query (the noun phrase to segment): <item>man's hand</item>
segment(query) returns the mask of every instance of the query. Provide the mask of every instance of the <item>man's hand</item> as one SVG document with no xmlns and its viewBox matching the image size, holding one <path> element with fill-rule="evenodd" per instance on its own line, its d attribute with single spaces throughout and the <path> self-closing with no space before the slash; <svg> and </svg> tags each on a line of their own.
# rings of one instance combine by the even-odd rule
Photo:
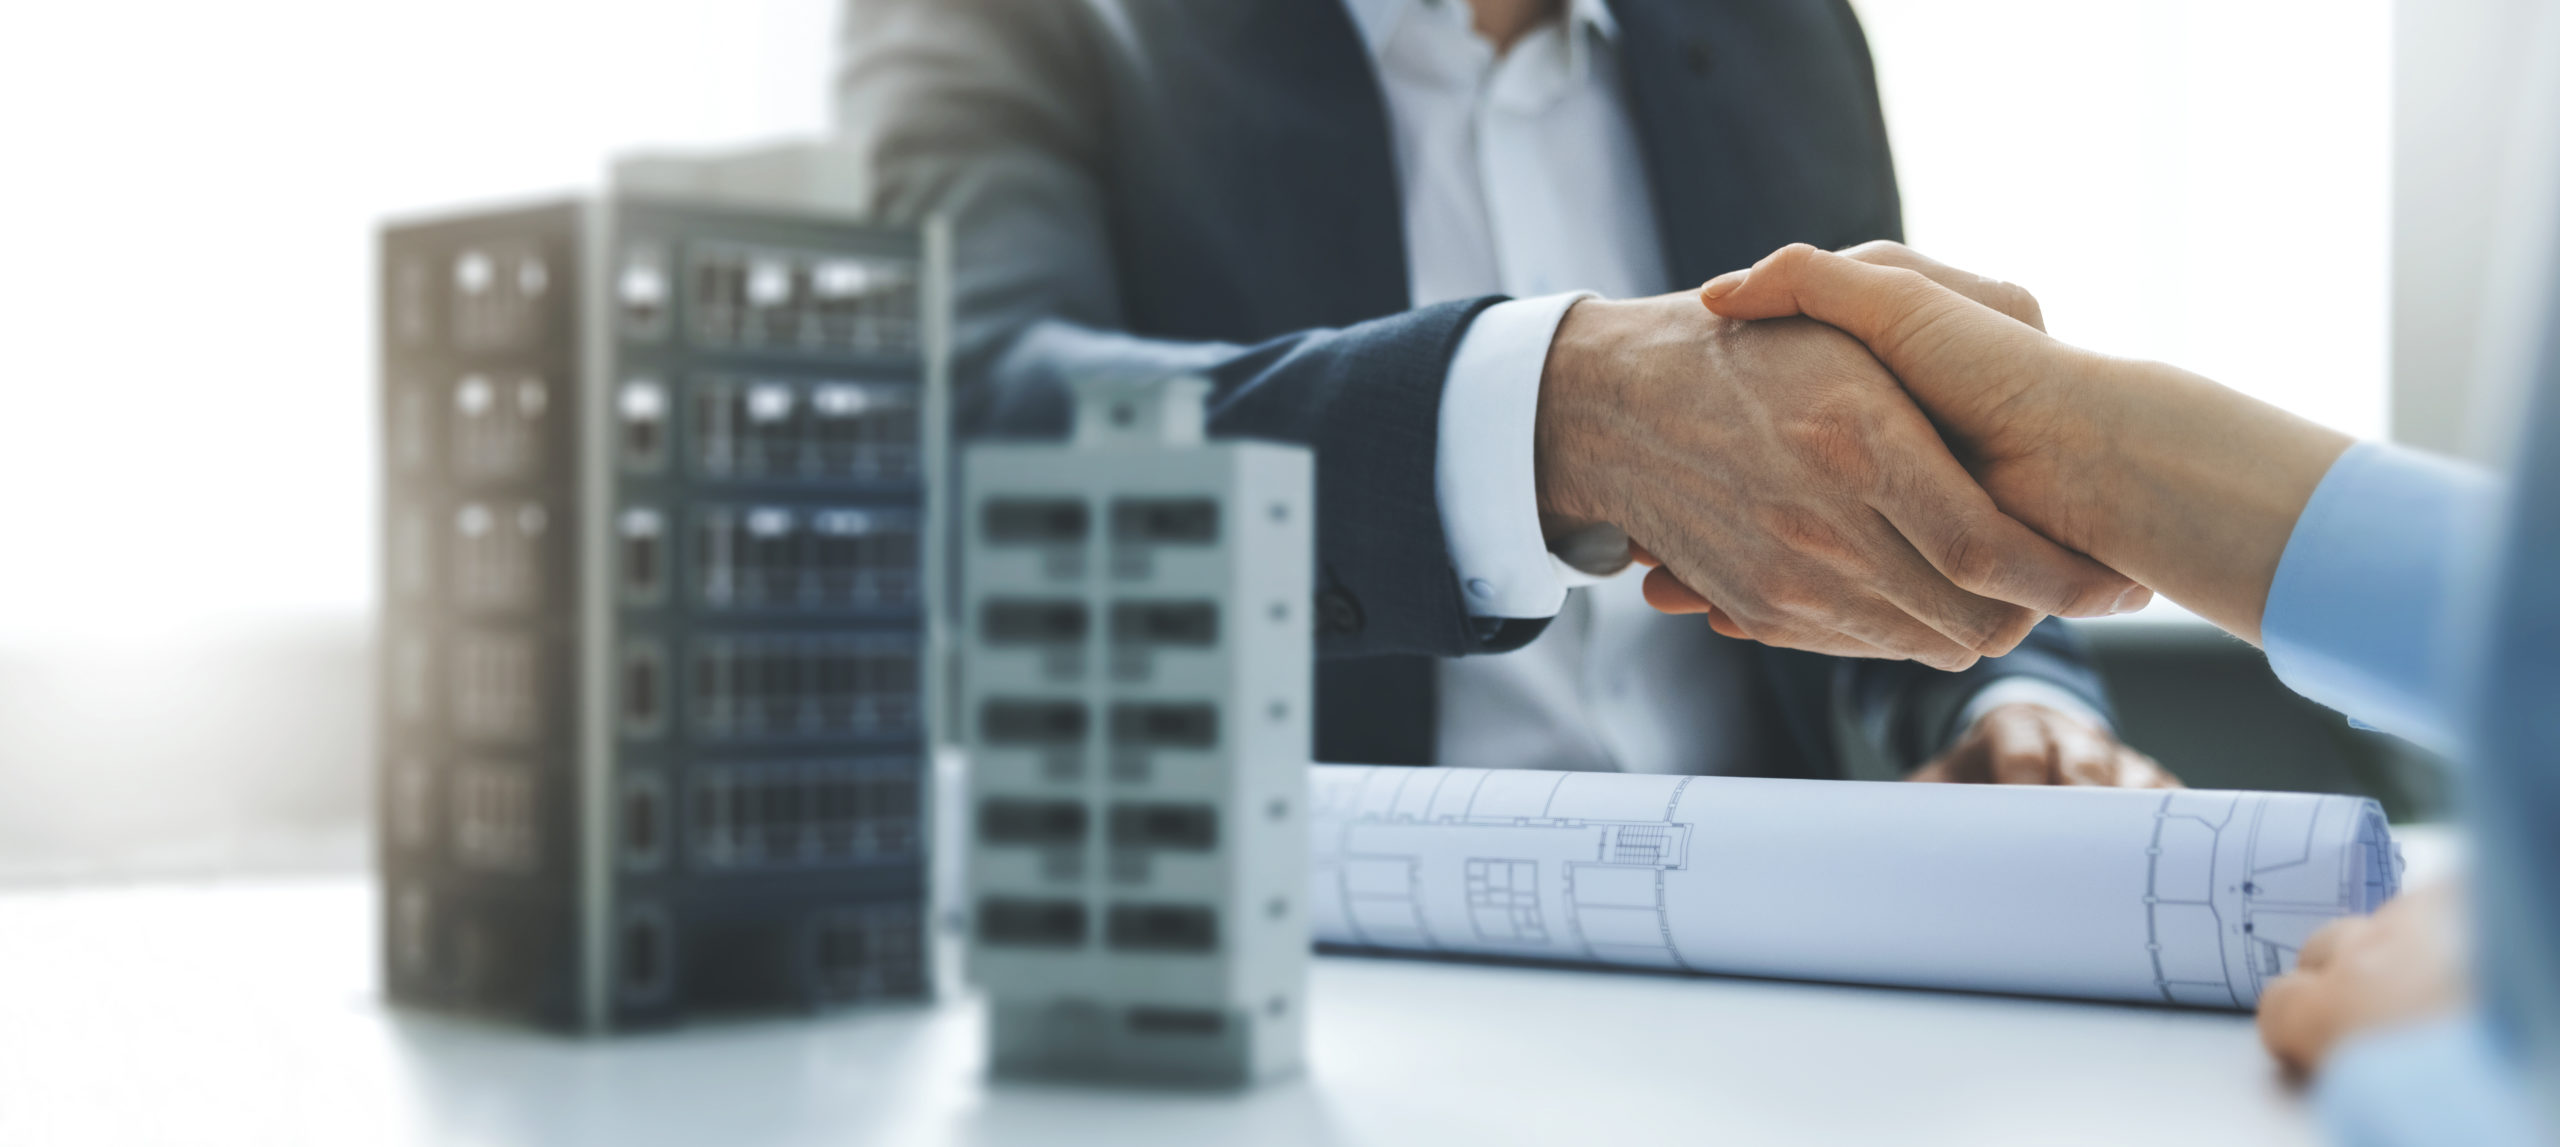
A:
<svg viewBox="0 0 2560 1147">
<path fill-rule="evenodd" d="M 1948 670 L 2012 649 L 2044 614 L 2099 616 L 2146 595 L 2130 581 L 2046 539 L 1998 510 L 1875 356 L 1836 330 L 1807 321 L 1740 323 L 1707 314 L 1686 293 L 1639 300 L 1587 300 L 1569 309 L 1552 344 L 1539 397 L 1535 453 L 1541 514 L 1550 520 L 1614 523 L 1673 576 L 1715 602 L 1720 629 L 1767 643 L 1842 655 L 1915 659 Z"/>
<path fill-rule="evenodd" d="M 2397 897 L 2369 917 L 2337 920 L 2313 934 L 2300 953 L 2296 970 L 2271 982 L 2260 996 L 2257 1024 L 2263 1043 L 2290 1071 L 2307 1076 L 2346 1038 L 2367 1031 L 2406 1025 L 2456 1010 L 2469 996 L 2468 961 L 2463 940 L 2468 933 L 2459 890 L 2450 884 L 2438 884 Z"/>
<path fill-rule="evenodd" d="M 1918 782 L 2104 786 L 2134 788 L 2182 788 L 2181 782 L 2150 757 L 2119 742 L 2113 732 L 2082 717 L 2032 703 L 2001 704 L 1982 715 L 1963 739 L 1932 761 L 1915 770 L 1907 779 Z"/>
</svg>

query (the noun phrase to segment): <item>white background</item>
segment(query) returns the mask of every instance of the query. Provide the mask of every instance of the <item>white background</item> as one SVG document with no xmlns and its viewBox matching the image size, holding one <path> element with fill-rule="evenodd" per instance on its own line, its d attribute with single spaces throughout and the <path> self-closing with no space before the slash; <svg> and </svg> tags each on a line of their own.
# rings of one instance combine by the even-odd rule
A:
<svg viewBox="0 0 2560 1147">
<path fill-rule="evenodd" d="M 127 2 L 0 6 L 0 210 L 9 238 L 0 251 L 0 656 L 0 876 L 273 867 L 362 856 L 373 533 L 373 242 L 386 216 L 596 187 L 609 157 L 634 148 L 726 146 L 827 130 L 836 0 L 242 0 L 220 4 Z M 2385 0 L 1861 0 L 1882 78 L 1914 243 L 1944 258 L 2024 283 L 2041 295 L 2056 333 L 2094 348 L 2179 362 L 2354 432 L 2378 431 L 2383 409 L 2389 22 Z"/>
<path fill-rule="evenodd" d="M 594 185 L 608 155 L 637 146 L 738 143 L 825 130 L 835 17 L 832 0 L 464 0 L 359 4 L 253 0 L 239 4 L 20 4 L 0 34 L 0 111 L 15 158 L 1 193 L 12 229 L 0 299 L 11 333 L 0 466 L 0 638 L 115 628 L 145 633 L 302 611 L 354 616 L 369 607 L 372 553 L 372 230 L 385 215 Z M 1861 0 L 1879 64 L 1915 246 L 2036 290 L 2058 335 L 2099 349 L 2176 361 L 2358 434 L 2380 431 L 2384 406 L 2389 10 L 2380 0 Z"/>
<path fill-rule="evenodd" d="M 2022 284 L 2040 296 L 2053 334 L 2096 350 L 2173 362 L 2351 433 L 2378 437 L 2385 429 L 2388 328 L 2391 4 L 2381 0 L 1857 0 L 1875 54 L 1902 184 L 1911 244 L 1950 262 Z"/>
<path fill-rule="evenodd" d="M 731 144 L 825 130 L 834 0 L 241 0 L 237 2 L 14 4 L 0 20 L 0 127 L 13 156 L 0 188 L 11 233 L 0 282 L 13 368 L 1 383 L 0 639 L 119 629 L 138 635 L 317 611 L 355 616 L 372 595 L 374 233 L 384 216 L 596 186 L 609 155 L 641 145 Z"/>
</svg>

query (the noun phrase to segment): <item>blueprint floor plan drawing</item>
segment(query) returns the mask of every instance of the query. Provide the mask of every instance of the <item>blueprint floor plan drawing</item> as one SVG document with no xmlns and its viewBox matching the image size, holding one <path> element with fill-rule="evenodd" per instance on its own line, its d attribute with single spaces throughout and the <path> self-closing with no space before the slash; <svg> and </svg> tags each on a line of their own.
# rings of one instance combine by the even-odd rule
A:
<svg viewBox="0 0 2560 1147">
<path fill-rule="evenodd" d="M 1532 958 L 1721 973 L 2250 1009 L 2266 981 L 2290 968 L 2302 941 L 2329 919 L 2369 912 L 2396 891 L 2400 864 L 2379 805 L 2362 798 L 2289 793 L 2016 788 L 1441 768 L 1315 766 L 1312 925 L 1319 942 L 1359 947 Z"/>
</svg>

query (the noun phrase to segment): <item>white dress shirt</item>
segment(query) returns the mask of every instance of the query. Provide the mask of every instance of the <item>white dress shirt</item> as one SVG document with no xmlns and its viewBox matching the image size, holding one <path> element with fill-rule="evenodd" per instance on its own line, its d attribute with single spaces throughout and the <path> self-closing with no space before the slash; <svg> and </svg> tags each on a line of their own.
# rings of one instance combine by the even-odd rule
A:
<svg viewBox="0 0 2560 1147">
<path fill-rule="evenodd" d="M 1546 352 L 1564 311 L 1583 296 L 1634 297 L 1671 289 L 1649 186 L 1617 71 L 1615 20 L 1603 0 L 1571 0 L 1564 21 L 1534 28 L 1501 56 L 1474 30 L 1467 0 L 1345 0 L 1380 74 L 1398 163 L 1413 306 L 1497 293 L 1515 297 L 1478 315 L 1453 357 L 1440 411 L 1437 492 L 1454 568 L 1475 617 L 1555 618 L 1538 640 L 1512 653 L 1444 660 L 1440 671 L 1439 758 L 1444 764 L 1699 773 L 1751 772 L 1763 764 L 1773 723 L 1752 691 L 1748 647 L 1714 636 L 1701 619 L 1660 616 L 1643 603 L 1638 570 L 1594 579 L 1552 556 L 1537 517 L 1533 451 L 1535 411 Z M 2005 700 L 2048 700 L 2087 713 L 2064 689 L 2022 680 L 1983 691 L 1967 718 Z"/>
</svg>

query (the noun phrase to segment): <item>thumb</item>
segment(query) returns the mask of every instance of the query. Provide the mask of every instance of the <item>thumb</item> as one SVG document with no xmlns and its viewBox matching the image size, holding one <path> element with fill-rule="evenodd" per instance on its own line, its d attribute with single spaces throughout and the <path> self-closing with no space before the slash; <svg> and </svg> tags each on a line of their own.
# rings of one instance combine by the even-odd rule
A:
<svg viewBox="0 0 2560 1147">
<path fill-rule="evenodd" d="M 1701 300 L 1710 311 L 1732 319 L 1760 319 L 1802 314 L 1835 327 L 1860 340 L 1890 365 L 1915 335 L 1948 320 L 1977 320 L 1997 314 L 1911 268 L 1875 264 L 1801 244 L 1791 244 L 1767 256 L 1752 268 L 1719 276 L 1701 287 Z"/>
</svg>

